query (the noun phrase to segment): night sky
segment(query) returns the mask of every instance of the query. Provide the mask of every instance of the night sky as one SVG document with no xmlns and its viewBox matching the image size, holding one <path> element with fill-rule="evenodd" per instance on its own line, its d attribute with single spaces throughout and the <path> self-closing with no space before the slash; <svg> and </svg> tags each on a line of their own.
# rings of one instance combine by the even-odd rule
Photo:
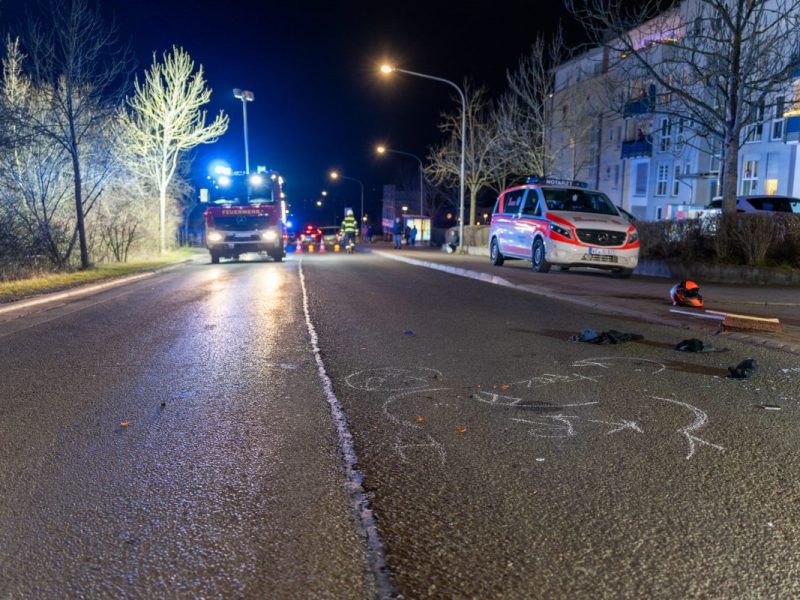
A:
<svg viewBox="0 0 800 600">
<path fill-rule="evenodd" d="M 244 168 L 241 102 L 232 97 L 235 86 L 255 92 L 255 102 L 248 104 L 251 168 L 260 163 L 280 171 L 287 180 L 286 193 L 297 212 L 303 198 L 315 200 L 323 188 L 347 198 L 358 199 L 358 186 L 351 182 L 329 183 L 325 175 L 333 166 L 367 184 L 367 211 L 377 218 L 382 183 L 402 183 L 404 169 L 411 177 L 417 172 L 414 160 L 395 155 L 376 157 L 372 151 L 377 142 L 425 157 L 428 146 L 441 140 L 437 127 L 439 112 L 455 109 L 452 89 L 442 84 L 398 74 L 382 78 L 377 68 L 384 60 L 405 68 L 461 82 L 465 76 L 499 94 L 505 87 L 505 72 L 528 50 L 538 31 L 551 32 L 562 19 L 572 44 L 582 40 L 559 2 L 324 2 L 220 0 L 213 2 L 182 0 L 104 0 L 103 10 L 117 19 L 122 39 L 131 42 L 138 62 L 138 74 L 150 64 L 152 51 L 161 52 L 175 44 L 184 47 L 203 67 L 213 92 L 210 115 L 222 108 L 232 117 L 228 133 L 216 144 L 196 151 L 194 174 L 205 174 L 209 162 L 217 157 L 228 161 L 236 168 Z M 26 3 L 22 0 L 5 0 L 0 3 L 7 29 Z"/>
</svg>

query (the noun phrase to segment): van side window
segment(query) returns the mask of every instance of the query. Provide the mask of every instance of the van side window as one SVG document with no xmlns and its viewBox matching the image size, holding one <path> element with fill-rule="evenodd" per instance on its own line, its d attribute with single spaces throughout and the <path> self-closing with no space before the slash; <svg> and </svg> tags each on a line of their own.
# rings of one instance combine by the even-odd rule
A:
<svg viewBox="0 0 800 600">
<path fill-rule="evenodd" d="M 507 214 L 518 214 L 522 203 L 524 192 L 526 190 L 514 190 L 508 192 L 504 195 L 503 206 L 503 212 Z"/>
<path fill-rule="evenodd" d="M 534 190 L 530 190 L 529 194 L 527 196 L 523 209 L 523 214 L 528 216 L 541 217 L 542 215 L 541 205 L 539 201 L 538 196 Z"/>
</svg>

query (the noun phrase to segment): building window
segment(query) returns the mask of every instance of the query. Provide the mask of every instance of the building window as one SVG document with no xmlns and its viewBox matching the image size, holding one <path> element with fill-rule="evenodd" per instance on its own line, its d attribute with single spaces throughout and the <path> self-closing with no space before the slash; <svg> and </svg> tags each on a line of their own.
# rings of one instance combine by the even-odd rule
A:
<svg viewBox="0 0 800 600">
<path fill-rule="evenodd" d="M 765 193 L 768 195 L 773 195 L 777 194 L 778 188 L 778 179 L 765 179 Z"/>
<path fill-rule="evenodd" d="M 605 180 L 608 181 L 611 179 L 611 167 L 607 165 L 606 170 Z"/>
<path fill-rule="evenodd" d="M 659 206 L 656 210 L 656 220 L 661 220 L 663 217 L 663 207 Z"/>
<path fill-rule="evenodd" d="M 674 168 L 673 184 L 672 189 L 672 196 L 679 196 L 679 191 L 680 181 L 681 169 L 680 165 L 675 165 Z"/>
<path fill-rule="evenodd" d="M 608 139 L 609 141 L 613 141 L 614 137 L 614 131 L 613 127 L 609 127 L 609 135 Z"/>
<path fill-rule="evenodd" d="M 660 129 L 659 150 L 661 152 L 666 152 L 670 150 L 671 144 L 671 129 L 672 129 L 670 121 L 668 118 L 665 117 L 661 119 Z"/>
<path fill-rule="evenodd" d="M 776 97 L 776 100 L 774 110 L 774 118 L 772 122 L 771 135 L 771 140 L 783 140 L 784 124 L 784 120 L 785 100 L 783 96 Z"/>
<path fill-rule="evenodd" d="M 658 164 L 655 196 L 665 196 L 667 192 L 669 180 L 669 165 L 665 164 Z"/>
<path fill-rule="evenodd" d="M 676 124 L 675 131 L 675 146 L 677 151 L 680 151 L 682 148 L 684 140 L 684 135 L 685 121 L 683 118 L 679 118 Z"/>
<path fill-rule="evenodd" d="M 745 195 L 753 194 L 757 193 L 758 183 L 758 176 L 759 160 L 745 160 L 742 176 L 742 194 Z"/>
<path fill-rule="evenodd" d="M 755 115 L 756 122 L 748 126 L 745 141 L 748 142 L 757 142 L 761 141 L 763 134 L 763 124 L 765 116 L 765 105 L 763 99 L 756 108 Z"/>
<path fill-rule="evenodd" d="M 648 163 L 642 163 L 636 164 L 636 175 L 634 191 L 634 196 L 646 196 L 647 190 L 648 168 Z"/>
<path fill-rule="evenodd" d="M 619 185 L 620 175 L 620 166 L 618 163 L 616 166 L 615 164 L 614 177 L 614 184 L 616 188 Z"/>
</svg>

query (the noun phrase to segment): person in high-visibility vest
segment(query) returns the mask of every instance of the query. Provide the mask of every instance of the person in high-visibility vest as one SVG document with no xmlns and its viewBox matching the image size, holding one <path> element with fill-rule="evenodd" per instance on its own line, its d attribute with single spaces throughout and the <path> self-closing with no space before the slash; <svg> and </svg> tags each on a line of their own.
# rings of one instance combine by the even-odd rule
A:
<svg viewBox="0 0 800 600">
<path fill-rule="evenodd" d="M 352 209 L 347 209 L 346 214 L 341 226 L 344 233 L 345 243 L 348 252 L 352 252 L 355 244 L 355 238 L 358 225 L 353 213 Z"/>
</svg>

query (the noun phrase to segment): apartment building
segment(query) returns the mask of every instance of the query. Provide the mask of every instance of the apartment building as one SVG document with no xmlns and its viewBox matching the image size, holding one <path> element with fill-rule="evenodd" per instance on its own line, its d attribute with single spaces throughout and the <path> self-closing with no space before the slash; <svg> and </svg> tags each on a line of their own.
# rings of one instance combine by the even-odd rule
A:
<svg viewBox="0 0 800 600">
<path fill-rule="evenodd" d="M 609 48 L 593 48 L 554 68 L 554 92 L 551 100 L 548 136 L 552 175 L 581 180 L 604 192 L 616 203 L 643 220 L 695 217 L 719 192 L 721 142 L 710 135 L 700 135 L 690 125 L 689 118 L 681 118 L 665 106 L 671 98 L 633 64 L 626 65 L 625 55 L 611 56 Z M 798 79 L 757 108 L 755 122 L 746 128 L 738 158 L 739 174 L 737 194 L 779 194 L 800 196 L 800 159 L 797 152 L 800 141 L 800 76 L 798 72 Z M 694 0 L 687 0 L 676 10 L 660 19 L 660 31 L 646 23 L 630 34 L 642 50 L 653 54 L 654 63 L 669 57 L 675 37 L 692 34 L 685 23 L 693 24 Z"/>
</svg>

